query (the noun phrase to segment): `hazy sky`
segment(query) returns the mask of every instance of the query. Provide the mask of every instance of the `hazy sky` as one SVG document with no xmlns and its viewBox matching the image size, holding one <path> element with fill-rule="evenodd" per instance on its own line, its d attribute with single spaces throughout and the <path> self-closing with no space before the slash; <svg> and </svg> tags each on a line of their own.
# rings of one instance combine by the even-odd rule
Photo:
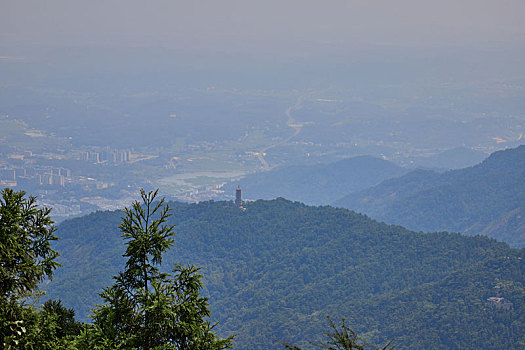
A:
<svg viewBox="0 0 525 350">
<path fill-rule="evenodd" d="M 474 44 L 479 45 L 502 42 L 511 43 L 525 43 L 525 0 L 288 0 L 140 0 L 0 0 L 0 43 L 36 43 L 58 45 L 76 45 L 95 44 L 100 45 L 177 47 L 182 42 L 191 47 L 199 48 L 220 47 L 225 50 L 267 48 L 294 43 L 305 45 L 350 45 L 354 44 L 421 45 Z"/>
</svg>

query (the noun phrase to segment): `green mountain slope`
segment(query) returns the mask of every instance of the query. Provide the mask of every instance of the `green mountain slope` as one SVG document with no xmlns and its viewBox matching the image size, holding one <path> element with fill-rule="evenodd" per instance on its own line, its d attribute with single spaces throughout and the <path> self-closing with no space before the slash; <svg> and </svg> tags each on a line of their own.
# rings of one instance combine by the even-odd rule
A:
<svg viewBox="0 0 525 350">
<path fill-rule="evenodd" d="M 292 200 L 297 200 L 307 204 L 328 204 L 345 194 L 361 190 L 377 184 L 386 179 L 403 175 L 407 170 L 385 160 L 369 156 L 358 156 L 327 164 L 286 166 L 263 172 L 249 175 L 237 182 L 225 185 L 223 189 L 228 193 L 233 193 L 239 184 L 245 191 L 248 198 L 261 199 L 271 199 L 282 197 Z"/>
<path fill-rule="evenodd" d="M 246 205 L 246 211 L 242 211 L 229 202 L 204 202 L 197 204 L 172 203 L 177 234 L 175 245 L 164 261 L 167 270 L 174 261 L 202 266 L 205 277 L 205 294 L 209 296 L 213 319 L 221 321 L 218 330 L 223 335 L 237 334 L 236 349 L 280 349 L 276 340 L 307 346 L 306 340 L 316 340 L 326 328 L 326 315 L 336 318 L 346 317 L 349 325 L 375 344 L 394 337 L 398 349 L 445 348 L 465 348 L 490 349 L 497 343 L 497 348 L 522 348 L 525 343 L 525 275 L 524 250 L 517 250 L 485 237 L 470 237 L 446 233 L 415 233 L 398 226 L 389 226 L 347 210 L 330 207 L 311 207 L 279 198 L 271 201 L 260 200 Z M 46 286 L 50 297 L 61 298 L 84 316 L 97 301 L 96 294 L 123 265 L 123 246 L 118 229 L 120 212 L 98 212 L 88 216 L 64 222 L 59 226 L 58 235 L 64 238 L 55 245 L 62 254 L 60 261 L 64 266 L 57 271 L 55 279 Z M 513 303 L 512 310 L 507 310 L 487 305 L 487 297 L 503 297 Z"/>
<path fill-rule="evenodd" d="M 439 174 L 428 171 L 415 171 L 396 179 L 390 179 L 372 188 L 348 195 L 335 202 L 335 205 L 345 207 L 371 216 L 376 219 L 390 223 L 398 224 L 413 230 L 434 231 L 444 230 L 461 232 L 469 234 L 483 234 L 509 242 L 512 246 L 525 247 L 525 180 L 525 145 L 517 148 L 496 152 L 476 166 Z"/>
</svg>

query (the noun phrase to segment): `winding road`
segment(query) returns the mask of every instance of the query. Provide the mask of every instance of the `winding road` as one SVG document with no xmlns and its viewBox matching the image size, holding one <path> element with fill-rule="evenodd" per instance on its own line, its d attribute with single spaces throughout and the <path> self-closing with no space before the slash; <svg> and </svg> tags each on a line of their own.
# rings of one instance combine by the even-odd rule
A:
<svg viewBox="0 0 525 350">
<path fill-rule="evenodd" d="M 277 143 L 268 146 L 260 150 L 255 154 L 258 158 L 261 163 L 265 171 L 270 169 L 269 163 L 264 159 L 264 156 L 269 149 L 274 148 L 281 145 L 286 143 L 296 136 L 301 132 L 304 123 L 299 123 L 294 119 L 292 115 L 292 111 L 300 109 L 304 106 L 302 105 L 303 101 L 303 96 L 299 96 L 295 104 L 291 106 L 286 109 L 285 113 L 288 118 L 286 124 L 288 126 L 295 130 L 293 134 L 285 139 L 282 140 Z"/>
</svg>

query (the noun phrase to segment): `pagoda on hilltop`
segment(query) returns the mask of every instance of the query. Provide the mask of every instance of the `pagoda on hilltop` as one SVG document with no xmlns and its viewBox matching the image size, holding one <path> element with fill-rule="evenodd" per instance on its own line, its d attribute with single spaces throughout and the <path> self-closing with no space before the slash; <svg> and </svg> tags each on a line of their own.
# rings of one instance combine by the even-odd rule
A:
<svg viewBox="0 0 525 350">
<path fill-rule="evenodd" d="M 240 187 L 237 187 L 236 192 L 235 206 L 242 207 L 243 202 L 242 201 L 242 191 Z"/>
</svg>

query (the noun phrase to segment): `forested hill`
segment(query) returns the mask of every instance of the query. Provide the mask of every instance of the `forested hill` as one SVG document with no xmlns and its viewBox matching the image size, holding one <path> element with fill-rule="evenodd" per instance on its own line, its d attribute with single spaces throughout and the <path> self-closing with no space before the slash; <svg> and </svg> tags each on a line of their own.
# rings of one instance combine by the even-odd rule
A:
<svg viewBox="0 0 525 350">
<path fill-rule="evenodd" d="M 471 167 L 439 174 L 428 171 L 415 171 L 396 179 L 391 179 L 369 189 L 349 195 L 335 202 L 335 205 L 345 207 L 368 215 L 378 220 L 401 225 L 414 230 L 433 231 L 447 230 L 472 234 L 484 234 L 507 242 L 513 246 L 525 247 L 525 163 L 525 145 L 520 147 L 496 152 L 478 165 Z"/>
<path fill-rule="evenodd" d="M 173 210 L 172 222 L 176 224 L 176 243 L 163 263 L 167 270 L 174 261 L 202 265 L 205 282 L 204 294 L 209 295 L 213 320 L 221 321 L 217 329 L 223 335 L 236 334 L 236 349 L 280 349 L 277 340 L 307 346 L 306 340 L 314 340 L 326 330 L 326 316 L 330 315 L 335 321 L 346 316 L 347 324 L 370 341 L 380 344 L 394 337 L 397 349 L 469 348 L 474 349 L 522 349 L 525 345 L 525 251 L 514 249 L 486 237 L 469 237 L 451 233 L 415 233 L 398 226 L 390 226 L 347 210 L 327 206 L 313 207 L 279 198 L 271 201 L 260 200 L 246 205 L 246 210 L 242 211 L 230 202 L 204 202 L 197 204 L 171 203 Z M 50 297 L 59 298 L 85 316 L 97 301 L 96 292 L 112 282 L 110 277 L 122 268 L 124 247 L 117 226 L 120 221 L 121 212 L 99 212 L 61 223 L 57 234 L 63 238 L 54 246 L 62 255 L 55 279 L 46 286 Z M 501 297 L 512 304 L 509 310 L 487 302 L 488 297 Z"/>
<path fill-rule="evenodd" d="M 386 179 L 406 174 L 407 170 L 391 162 L 369 156 L 358 156 L 327 164 L 305 165 L 286 166 L 259 173 L 249 175 L 237 182 L 225 185 L 223 189 L 228 193 L 234 193 L 237 184 L 246 189 L 247 198 L 262 199 L 271 199 L 282 197 L 292 200 L 297 200 L 307 204 L 321 205 L 330 203 L 346 194 L 361 190 L 377 184 Z"/>
</svg>

